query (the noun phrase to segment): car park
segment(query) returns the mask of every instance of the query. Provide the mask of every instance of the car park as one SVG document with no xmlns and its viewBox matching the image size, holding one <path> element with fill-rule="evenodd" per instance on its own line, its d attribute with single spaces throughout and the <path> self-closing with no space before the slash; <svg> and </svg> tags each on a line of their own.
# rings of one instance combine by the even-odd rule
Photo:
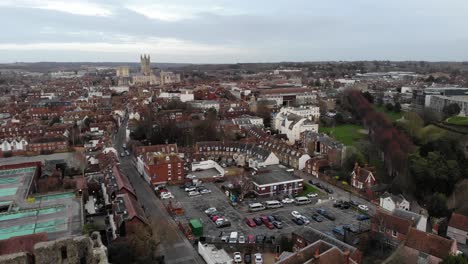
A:
<svg viewBox="0 0 468 264">
<path fill-rule="evenodd" d="M 247 217 L 245 221 L 248 226 L 252 227 L 256 227 L 257 225 L 253 219 L 248 218 Z"/>
<path fill-rule="evenodd" d="M 188 194 L 188 196 L 197 196 L 201 194 L 197 191 L 190 191 Z"/>
<path fill-rule="evenodd" d="M 262 224 L 262 219 L 259 217 L 254 217 L 253 220 L 257 226 Z"/>
<path fill-rule="evenodd" d="M 291 214 L 294 218 L 298 218 L 302 215 L 297 211 L 292 211 Z"/>
<path fill-rule="evenodd" d="M 282 223 L 278 221 L 273 221 L 272 223 L 274 226 L 275 227 L 278 229 L 282 229 L 283 227 Z"/>
<path fill-rule="evenodd" d="M 293 218 L 292 221 L 298 225 L 304 225 L 304 222 L 299 218 Z"/>
<path fill-rule="evenodd" d="M 234 259 L 234 263 L 241 263 L 242 261 L 242 256 L 240 252 L 234 252 L 233 259 Z"/>
<path fill-rule="evenodd" d="M 200 194 L 207 194 L 211 193 L 211 190 L 207 189 L 202 189 L 198 192 L 200 192 Z"/>
<path fill-rule="evenodd" d="M 263 264 L 263 258 L 261 253 L 256 253 L 255 256 L 255 264 Z"/>
<path fill-rule="evenodd" d="M 319 214 L 315 213 L 310 217 L 313 217 L 311 218 L 317 222 L 323 222 L 324 219 Z"/>
</svg>

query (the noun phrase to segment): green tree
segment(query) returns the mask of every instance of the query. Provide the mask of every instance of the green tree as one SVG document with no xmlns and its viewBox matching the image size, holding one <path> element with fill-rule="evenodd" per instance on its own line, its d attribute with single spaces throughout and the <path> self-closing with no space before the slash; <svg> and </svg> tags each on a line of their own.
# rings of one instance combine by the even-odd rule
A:
<svg viewBox="0 0 468 264">
<path fill-rule="evenodd" d="M 427 206 L 428 212 L 430 216 L 437 217 L 444 217 L 448 216 L 449 212 L 448 208 L 447 207 L 447 199 L 445 195 L 440 193 L 435 193 L 428 199 Z"/>
<path fill-rule="evenodd" d="M 398 113 L 401 112 L 401 104 L 398 102 L 396 102 L 394 106 L 394 112 Z"/>
<path fill-rule="evenodd" d="M 373 103 L 374 101 L 374 97 L 367 91 L 363 93 L 362 93 L 364 97 L 369 103 Z"/>
<path fill-rule="evenodd" d="M 357 163 L 362 166 L 366 161 L 364 155 L 356 148 L 352 146 L 351 146 L 347 148 L 347 151 L 346 156 L 343 163 L 343 169 L 347 172 L 351 172 L 355 165 L 355 163 Z"/>
<path fill-rule="evenodd" d="M 449 255 L 440 262 L 440 264 L 468 264 L 468 259 L 462 255 L 458 255 L 452 256 L 454 255 Z"/>
</svg>

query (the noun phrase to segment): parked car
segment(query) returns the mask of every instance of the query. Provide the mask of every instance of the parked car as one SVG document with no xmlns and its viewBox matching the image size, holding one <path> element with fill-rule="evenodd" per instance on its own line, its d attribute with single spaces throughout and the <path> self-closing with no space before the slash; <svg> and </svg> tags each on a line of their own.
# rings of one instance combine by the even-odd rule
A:
<svg viewBox="0 0 468 264">
<path fill-rule="evenodd" d="M 304 222 L 299 218 L 293 218 L 292 221 L 298 225 L 304 225 Z"/>
<path fill-rule="evenodd" d="M 292 211 L 291 214 L 294 218 L 298 218 L 302 215 L 297 211 Z"/>
<path fill-rule="evenodd" d="M 336 227 L 332 229 L 333 233 L 335 233 L 339 235 L 344 236 L 345 232 L 342 226 L 336 226 Z"/>
<path fill-rule="evenodd" d="M 161 198 L 162 200 L 174 198 L 174 195 L 173 197 L 172 193 L 169 192 L 165 192 L 161 194 Z"/>
<path fill-rule="evenodd" d="M 248 235 L 247 239 L 247 243 L 250 244 L 254 244 L 255 243 L 255 239 L 254 235 Z"/>
<path fill-rule="evenodd" d="M 185 190 L 185 192 L 189 192 L 196 191 L 197 188 L 194 186 L 189 186 L 191 187 L 186 187 Z"/>
<path fill-rule="evenodd" d="M 294 203 L 294 199 L 288 197 L 283 199 L 280 201 L 284 204 L 290 204 Z"/>
<path fill-rule="evenodd" d="M 281 223 L 281 218 L 277 215 L 272 215 L 276 221 L 280 221 Z"/>
<path fill-rule="evenodd" d="M 359 215 L 357 215 L 357 220 L 361 221 L 368 220 L 371 218 L 367 215 L 361 214 Z"/>
<path fill-rule="evenodd" d="M 217 215 L 213 215 L 211 218 L 211 219 L 214 223 L 217 219 L 222 218 L 222 216 L 218 214 Z"/>
<path fill-rule="evenodd" d="M 313 198 L 318 196 L 318 194 L 316 193 L 311 193 L 307 194 L 308 199 L 309 198 Z"/>
<path fill-rule="evenodd" d="M 363 211 L 368 211 L 369 210 L 368 206 L 361 204 L 357 206 L 359 207 L 358 208 Z"/>
<path fill-rule="evenodd" d="M 315 213 L 312 215 L 312 219 L 316 221 L 317 222 L 322 222 L 324 220 L 323 217 L 322 218 L 319 214 Z"/>
<path fill-rule="evenodd" d="M 298 218 L 300 219 L 305 223 L 303 224 L 307 224 L 306 225 L 310 223 L 310 220 L 305 216 L 302 215 Z"/>
<path fill-rule="evenodd" d="M 197 191 L 190 191 L 188 194 L 188 196 L 197 196 L 201 194 Z"/>
<path fill-rule="evenodd" d="M 210 214 L 211 214 L 218 211 L 217 210 L 215 207 L 211 207 L 209 208 L 204 211 L 206 215 L 207 213 L 207 215 Z"/>
<path fill-rule="evenodd" d="M 342 201 L 340 200 L 335 200 L 333 204 L 333 207 L 337 208 L 341 207 Z"/>
<path fill-rule="evenodd" d="M 256 253 L 255 256 L 255 264 L 263 264 L 263 258 L 261 253 Z"/>
<path fill-rule="evenodd" d="M 193 186 L 193 184 L 188 182 L 180 186 L 181 189 L 185 189 Z"/>
<path fill-rule="evenodd" d="M 221 222 L 218 224 L 217 222 L 216 227 L 218 228 L 229 227 L 231 226 L 231 222 L 227 220 Z"/>
<path fill-rule="evenodd" d="M 202 189 L 198 192 L 200 192 L 200 194 L 207 194 L 211 193 L 211 190 L 207 189 Z"/>
<path fill-rule="evenodd" d="M 239 235 L 238 242 L 238 243 L 242 244 L 246 243 L 246 241 L 244 235 Z"/>
<path fill-rule="evenodd" d="M 324 209 L 322 209 L 320 208 L 315 211 L 319 214 L 320 214 L 326 218 L 333 221 L 335 220 L 335 217 L 330 213 Z"/>
<path fill-rule="evenodd" d="M 121 152 L 120 155 L 122 157 L 126 156 L 125 155 L 124 152 Z"/>
<path fill-rule="evenodd" d="M 312 185 L 313 185 L 317 184 L 312 180 L 307 181 Z"/>
<path fill-rule="evenodd" d="M 333 190 L 330 188 L 324 188 L 325 191 L 330 194 L 333 194 Z"/>
<path fill-rule="evenodd" d="M 234 263 L 241 263 L 242 261 L 242 256 L 240 252 L 234 252 L 233 259 L 234 259 Z"/>
<path fill-rule="evenodd" d="M 352 225 L 343 225 L 343 229 L 345 229 L 351 232 L 357 233 L 359 231 L 358 228 Z"/>
<path fill-rule="evenodd" d="M 245 253 L 244 256 L 244 263 L 247 264 L 251 264 L 252 259 L 251 258 L 251 254 L 249 253 Z"/>
<path fill-rule="evenodd" d="M 186 179 L 193 179 L 197 178 L 197 176 L 192 174 L 188 174 L 186 177 Z"/>
<path fill-rule="evenodd" d="M 264 242 L 265 238 L 265 236 L 263 235 L 257 235 L 255 241 L 257 244 L 262 243 Z"/>
<path fill-rule="evenodd" d="M 317 182 L 315 186 L 319 188 L 323 188 L 324 187 L 321 183 Z"/>
<path fill-rule="evenodd" d="M 261 219 L 264 224 L 269 223 L 270 222 L 267 216 L 260 216 Z"/>
<path fill-rule="evenodd" d="M 282 229 L 283 227 L 281 222 L 277 221 L 273 221 L 272 223 L 274 226 L 275 227 L 278 229 Z"/>
<path fill-rule="evenodd" d="M 262 224 L 262 219 L 259 217 L 254 217 L 253 220 L 257 226 Z"/>
<path fill-rule="evenodd" d="M 359 204 L 357 201 L 351 200 L 350 199 L 350 204 L 353 206 L 357 207 Z"/>
<path fill-rule="evenodd" d="M 257 225 L 253 219 L 248 218 L 247 217 L 245 221 L 248 226 L 252 227 L 256 227 L 256 225 Z"/>
<path fill-rule="evenodd" d="M 126 150 L 125 153 L 126 156 L 130 156 L 130 152 Z"/>
<path fill-rule="evenodd" d="M 264 222 L 265 226 L 270 229 L 274 229 L 274 226 L 271 222 L 267 221 L 268 222 Z"/>
<path fill-rule="evenodd" d="M 230 232 L 222 232 L 220 233 L 221 241 L 224 242 L 228 242 L 230 236 Z"/>
</svg>

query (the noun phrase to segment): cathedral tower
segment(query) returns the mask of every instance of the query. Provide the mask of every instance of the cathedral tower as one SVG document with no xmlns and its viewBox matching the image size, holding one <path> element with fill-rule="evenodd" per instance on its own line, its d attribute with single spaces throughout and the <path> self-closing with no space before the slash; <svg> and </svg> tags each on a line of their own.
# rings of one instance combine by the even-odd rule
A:
<svg viewBox="0 0 468 264">
<path fill-rule="evenodd" d="M 145 54 L 140 56 L 140 59 L 141 73 L 148 76 L 149 75 L 151 74 L 150 59 L 150 54 L 146 55 Z"/>
</svg>

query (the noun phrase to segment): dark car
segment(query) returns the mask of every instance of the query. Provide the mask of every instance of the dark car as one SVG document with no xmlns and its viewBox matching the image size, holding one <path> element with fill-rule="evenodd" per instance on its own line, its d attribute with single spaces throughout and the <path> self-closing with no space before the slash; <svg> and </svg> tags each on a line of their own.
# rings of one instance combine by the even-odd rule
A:
<svg viewBox="0 0 468 264">
<path fill-rule="evenodd" d="M 277 221 L 273 221 L 272 223 L 274 226 L 275 227 L 279 229 L 282 229 L 283 227 L 281 222 Z"/>
<path fill-rule="evenodd" d="M 337 208 L 341 208 L 343 202 L 340 200 L 336 200 L 333 205 L 333 207 Z"/>
<path fill-rule="evenodd" d="M 264 224 L 266 224 L 270 222 L 268 217 L 266 216 L 260 216 L 261 219 Z"/>
<path fill-rule="evenodd" d="M 368 220 L 371 218 L 367 215 L 361 214 L 362 215 L 357 215 L 357 220 L 361 221 Z"/>
<path fill-rule="evenodd" d="M 271 215 L 270 215 L 267 217 L 270 222 L 272 222 L 276 221 L 275 217 Z"/>
<path fill-rule="evenodd" d="M 333 190 L 329 188 L 324 188 L 325 191 L 330 194 L 333 194 Z"/>
<path fill-rule="evenodd" d="M 317 184 L 312 180 L 307 181 L 312 185 L 313 185 Z"/>
<path fill-rule="evenodd" d="M 330 220 L 334 221 L 335 219 L 335 218 L 332 214 L 327 211 L 323 209 L 320 208 L 316 210 L 317 213 L 321 215 Z"/>
<path fill-rule="evenodd" d="M 182 185 L 179 187 L 182 189 L 188 188 L 193 186 L 193 184 L 191 183 L 186 183 Z"/>
<path fill-rule="evenodd" d="M 249 253 L 245 253 L 244 258 L 244 263 L 246 264 L 250 264 L 252 260 L 251 259 L 251 254 Z"/>
<path fill-rule="evenodd" d="M 324 220 L 323 217 L 322 218 L 319 214 L 315 213 L 312 215 L 312 219 L 316 221 L 317 222 L 322 222 Z"/>
<path fill-rule="evenodd" d="M 350 207 L 350 203 L 346 201 L 344 201 L 341 206 L 341 209 L 349 209 Z"/>
<path fill-rule="evenodd" d="M 353 206 L 357 207 L 359 204 L 357 201 L 351 200 L 350 199 L 350 204 Z"/>
<path fill-rule="evenodd" d="M 345 225 L 344 224 L 343 229 L 347 230 L 351 232 L 357 233 L 359 231 L 358 228 L 352 225 Z"/>
<path fill-rule="evenodd" d="M 304 222 L 299 218 L 293 218 L 292 221 L 298 225 L 304 225 Z"/>
<path fill-rule="evenodd" d="M 263 235 L 257 235 L 256 237 L 256 241 L 257 245 L 258 243 L 262 243 L 265 241 L 266 237 Z"/>
<path fill-rule="evenodd" d="M 253 220 L 257 226 L 260 225 L 262 225 L 262 219 L 259 217 L 254 217 Z"/>
<path fill-rule="evenodd" d="M 317 182 L 315 186 L 319 188 L 322 188 L 323 187 L 321 183 Z"/>
<path fill-rule="evenodd" d="M 281 218 L 277 215 L 271 215 L 274 217 L 275 221 L 281 221 Z"/>
</svg>

